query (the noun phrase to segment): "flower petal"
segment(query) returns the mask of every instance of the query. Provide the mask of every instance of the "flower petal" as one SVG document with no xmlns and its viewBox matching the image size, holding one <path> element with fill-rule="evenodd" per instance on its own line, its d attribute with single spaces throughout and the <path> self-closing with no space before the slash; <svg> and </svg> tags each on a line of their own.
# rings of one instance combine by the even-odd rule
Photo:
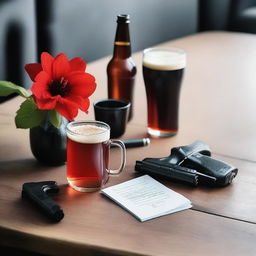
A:
<svg viewBox="0 0 256 256">
<path fill-rule="evenodd" d="M 53 71 L 52 75 L 53 79 L 59 79 L 66 76 L 70 70 L 70 65 L 68 59 L 65 55 L 66 54 L 61 53 L 54 59 L 52 71 Z"/>
<path fill-rule="evenodd" d="M 26 64 L 25 67 L 26 72 L 27 72 L 30 77 L 31 80 L 34 81 L 36 76 L 37 76 L 38 73 L 42 71 L 42 67 L 41 64 L 37 63 L 29 63 L 31 64 Z"/>
<path fill-rule="evenodd" d="M 46 110 L 54 109 L 56 106 L 57 101 L 57 97 L 51 97 L 51 100 L 50 98 L 44 99 L 36 98 L 35 101 L 36 99 L 36 103 L 39 109 Z"/>
<path fill-rule="evenodd" d="M 74 71 L 82 71 L 84 72 L 86 68 L 86 63 L 82 58 L 78 57 L 76 57 L 69 61 L 70 66 L 70 70 L 71 72 Z"/>
<path fill-rule="evenodd" d="M 89 98 L 85 98 L 84 100 L 83 98 L 83 102 L 82 105 L 79 106 L 80 109 L 85 112 L 88 113 L 88 109 L 90 105 L 90 101 Z"/>
<path fill-rule="evenodd" d="M 88 109 L 90 105 L 90 102 L 88 98 L 84 98 L 80 96 L 72 95 L 65 98 L 77 104 L 79 109 L 80 109 L 85 112 L 87 112 Z"/>
<path fill-rule="evenodd" d="M 42 68 L 45 72 L 49 74 L 50 78 L 52 75 L 52 67 L 54 59 L 49 53 L 45 52 L 44 51 L 41 55 L 41 62 Z"/>
<path fill-rule="evenodd" d="M 69 120 L 73 120 L 76 116 L 78 113 L 78 105 L 75 103 L 67 99 L 59 97 L 58 101 L 55 108 L 56 111 Z"/>
<path fill-rule="evenodd" d="M 46 72 L 42 71 L 36 76 L 35 81 L 32 86 L 31 90 L 33 94 L 36 98 L 40 98 L 49 97 L 51 96 L 48 90 L 48 86 L 50 82 L 51 81 L 49 76 Z"/>
<path fill-rule="evenodd" d="M 95 78 L 91 75 L 88 73 L 77 73 L 67 77 L 68 80 L 71 85 L 71 93 L 82 96 L 83 97 L 89 97 L 95 91 L 96 87 Z"/>
</svg>

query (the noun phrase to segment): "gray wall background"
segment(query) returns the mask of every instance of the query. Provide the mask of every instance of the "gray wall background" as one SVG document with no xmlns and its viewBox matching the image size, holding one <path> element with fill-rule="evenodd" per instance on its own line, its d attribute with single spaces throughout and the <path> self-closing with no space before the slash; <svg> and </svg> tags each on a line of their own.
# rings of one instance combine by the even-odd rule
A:
<svg viewBox="0 0 256 256">
<path fill-rule="evenodd" d="M 27 88 L 31 87 L 31 82 L 24 70 L 24 64 L 32 62 L 36 62 L 40 52 L 46 50 L 55 55 L 61 52 L 65 52 L 70 58 L 77 56 L 81 56 L 88 62 L 112 54 L 116 27 L 116 15 L 124 13 L 130 14 L 131 18 L 130 29 L 133 52 L 161 42 L 191 34 L 197 32 L 197 24 L 198 4 L 198 0 L 76 0 L 0 0 L 0 80 L 8 80 L 19 84 Z"/>
<path fill-rule="evenodd" d="M 35 61 L 36 51 L 35 35 L 35 31 L 34 0 L 0 0 L 0 80 L 10 80 L 13 82 L 24 85 L 24 84 L 30 82 L 26 75 L 23 68 L 26 63 Z"/>
<path fill-rule="evenodd" d="M 51 24 L 51 30 L 55 38 L 52 51 L 56 54 L 61 51 L 66 52 L 69 56 L 81 55 L 86 59 L 90 61 L 112 53 L 113 44 L 116 26 L 116 14 L 130 14 L 131 19 L 130 30 L 133 51 L 137 51 L 149 46 L 168 40 L 190 34 L 195 33 L 197 29 L 197 0 L 124 0 L 74 0 L 72 1 L 54 0 L 54 18 Z"/>
</svg>

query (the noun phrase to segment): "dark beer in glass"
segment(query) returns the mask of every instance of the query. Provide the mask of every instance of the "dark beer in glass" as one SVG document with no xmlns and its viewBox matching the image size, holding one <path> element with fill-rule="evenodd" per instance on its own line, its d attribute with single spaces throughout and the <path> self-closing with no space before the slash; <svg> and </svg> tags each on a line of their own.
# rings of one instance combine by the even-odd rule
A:
<svg viewBox="0 0 256 256">
<path fill-rule="evenodd" d="M 186 64 L 186 55 L 184 51 L 174 48 L 165 49 L 157 48 L 150 48 L 143 51 L 143 74 L 146 91 L 147 99 L 148 130 L 148 133 L 153 136 L 162 137 L 167 137 L 175 135 L 178 131 L 179 101 L 180 90 L 184 71 Z"/>
</svg>

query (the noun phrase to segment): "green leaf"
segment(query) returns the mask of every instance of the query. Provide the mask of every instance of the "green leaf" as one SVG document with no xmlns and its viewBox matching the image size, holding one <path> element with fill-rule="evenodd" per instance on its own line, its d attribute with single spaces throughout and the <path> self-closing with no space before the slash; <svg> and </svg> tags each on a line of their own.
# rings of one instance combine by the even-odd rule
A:
<svg viewBox="0 0 256 256">
<path fill-rule="evenodd" d="M 47 113 L 47 111 L 41 110 L 40 111 L 32 98 L 29 98 L 21 104 L 20 108 L 16 113 L 15 121 L 17 129 L 18 128 L 23 128 L 23 129 L 35 127 L 41 124 L 45 118 Z"/>
<path fill-rule="evenodd" d="M 57 128 L 59 128 L 61 125 L 62 121 L 62 117 L 59 113 L 54 110 L 50 110 L 48 114 L 49 121 Z"/>
<path fill-rule="evenodd" d="M 27 98 L 31 95 L 30 94 L 27 90 L 22 87 L 15 84 L 11 82 L 5 81 L 0 81 L 0 96 L 7 96 L 11 94 L 16 93 L 23 97 Z"/>
</svg>

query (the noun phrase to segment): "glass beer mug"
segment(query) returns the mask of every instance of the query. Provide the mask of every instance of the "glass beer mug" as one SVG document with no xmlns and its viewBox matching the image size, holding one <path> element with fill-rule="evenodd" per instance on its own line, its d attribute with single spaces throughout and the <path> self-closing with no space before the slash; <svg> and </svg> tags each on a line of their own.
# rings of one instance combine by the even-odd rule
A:
<svg viewBox="0 0 256 256">
<path fill-rule="evenodd" d="M 118 140 L 110 140 L 110 128 L 106 123 L 97 121 L 75 121 L 69 123 L 67 127 L 67 179 L 70 186 L 76 190 L 82 192 L 90 192 L 100 190 L 102 186 L 107 182 L 109 174 L 115 175 L 120 173 L 124 168 L 126 160 L 126 154 L 125 147 L 122 141 Z M 121 150 L 121 163 L 119 169 L 115 170 L 108 170 L 110 145 L 117 145 Z"/>
</svg>

